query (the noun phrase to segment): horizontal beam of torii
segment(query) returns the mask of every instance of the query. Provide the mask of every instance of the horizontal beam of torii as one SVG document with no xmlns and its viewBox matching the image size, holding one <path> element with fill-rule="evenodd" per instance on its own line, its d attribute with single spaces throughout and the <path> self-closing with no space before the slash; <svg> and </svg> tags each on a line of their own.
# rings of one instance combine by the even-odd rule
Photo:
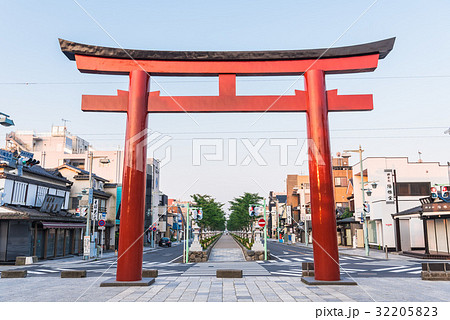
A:
<svg viewBox="0 0 450 320">
<path fill-rule="evenodd" d="M 82 101 L 82 111 L 113 112 L 127 112 L 127 125 L 124 172 L 122 191 L 122 206 L 119 242 L 119 259 L 117 265 L 117 281 L 137 281 L 141 280 L 145 187 L 145 165 L 141 169 L 138 165 L 146 162 L 147 113 L 203 112 L 306 112 L 309 147 L 309 166 L 315 273 L 315 280 L 331 281 L 340 279 L 338 250 L 337 245 L 335 211 L 328 122 L 328 111 L 360 111 L 373 109 L 372 95 L 338 95 L 336 90 L 326 91 L 325 75 L 370 72 L 377 68 L 378 60 L 386 57 L 393 47 L 395 38 L 359 45 L 338 48 L 303 50 L 247 51 L 171 51 L 137 50 L 104 47 L 81 44 L 60 39 L 61 49 L 68 58 L 76 61 L 78 69 L 84 73 L 130 75 L 129 91 L 118 91 L 117 96 L 102 96 L 84 95 Z M 217 76 L 219 80 L 219 96 L 161 96 L 159 92 L 148 92 L 150 76 Z M 305 76 L 305 91 L 295 90 L 295 95 L 267 96 L 246 96 L 236 95 L 236 76 L 289 76 Z"/>
</svg>

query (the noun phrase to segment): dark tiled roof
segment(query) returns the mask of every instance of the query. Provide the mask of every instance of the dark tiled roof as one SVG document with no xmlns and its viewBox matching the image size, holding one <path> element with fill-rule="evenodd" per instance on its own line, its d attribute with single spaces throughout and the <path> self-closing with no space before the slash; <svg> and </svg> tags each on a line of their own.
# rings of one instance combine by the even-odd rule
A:
<svg viewBox="0 0 450 320">
<path fill-rule="evenodd" d="M 37 209 L 33 208 L 17 206 L 10 205 L 8 206 L 0 206 L 0 220 L 38 220 L 49 221 L 72 222 L 77 222 L 82 223 L 86 221 L 86 219 L 82 217 L 78 217 L 65 211 L 60 211 L 62 212 L 54 214 L 46 213 L 42 212 Z"/>
</svg>

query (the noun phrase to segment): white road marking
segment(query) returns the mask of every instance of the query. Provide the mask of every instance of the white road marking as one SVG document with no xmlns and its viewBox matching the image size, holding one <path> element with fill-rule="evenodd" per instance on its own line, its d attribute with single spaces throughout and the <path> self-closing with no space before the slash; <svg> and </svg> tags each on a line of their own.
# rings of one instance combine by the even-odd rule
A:
<svg viewBox="0 0 450 320">
<path fill-rule="evenodd" d="M 46 274 L 44 272 L 32 271 L 27 271 L 27 273 L 34 274 L 40 274 L 38 275 Z"/>
<path fill-rule="evenodd" d="M 395 273 L 400 272 L 413 271 L 414 269 L 414 271 L 422 268 L 420 265 L 419 267 L 414 267 L 405 269 L 397 270 L 393 270 L 388 272 L 397 272 Z"/>
<path fill-rule="evenodd" d="M 271 272 L 271 274 L 285 275 L 297 277 L 301 277 L 303 275 L 299 274 L 293 273 L 290 272 L 281 271 L 277 272 Z"/>
<path fill-rule="evenodd" d="M 47 269 L 36 269 L 36 271 L 40 271 L 44 272 L 55 273 L 59 272 L 59 271 Z"/>
<path fill-rule="evenodd" d="M 383 271 L 392 270 L 396 269 L 405 268 L 405 266 L 399 266 L 395 267 L 390 267 L 378 269 L 370 270 L 376 272 Z"/>
</svg>

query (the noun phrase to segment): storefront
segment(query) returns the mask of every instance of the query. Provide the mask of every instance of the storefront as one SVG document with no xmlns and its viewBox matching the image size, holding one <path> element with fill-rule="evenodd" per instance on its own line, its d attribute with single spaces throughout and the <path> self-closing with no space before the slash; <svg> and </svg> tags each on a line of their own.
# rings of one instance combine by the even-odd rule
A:
<svg viewBox="0 0 450 320">
<path fill-rule="evenodd" d="M 82 238 L 85 226 L 85 219 L 78 217 L 65 216 L 57 214 L 53 215 L 47 214 L 35 209 L 9 206 L 11 207 L 1 207 L 0 216 L 0 261 L 15 261 L 17 256 L 36 256 L 40 259 L 46 259 L 65 256 L 82 254 Z"/>
<path fill-rule="evenodd" d="M 426 253 L 432 255 L 442 256 L 444 258 L 450 258 L 450 203 L 439 202 L 435 203 L 425 204 L 421 207 L 423 208 L 422 219 L 424 220 Z"/>
</svg>

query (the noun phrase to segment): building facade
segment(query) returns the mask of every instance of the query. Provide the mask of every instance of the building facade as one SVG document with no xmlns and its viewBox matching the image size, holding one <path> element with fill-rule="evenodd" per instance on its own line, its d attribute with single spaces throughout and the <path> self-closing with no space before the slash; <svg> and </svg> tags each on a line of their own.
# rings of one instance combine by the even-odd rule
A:
<svg viewBox="0 0 450 320">
<path fill-rule="evenodd" d="M 393 215 L 402 211 L 422 205 L 419 199 L 430 196 L 430 185 L 448 183 L 448 166 L 433 162 L 409 162 L 407 157 L 368 157 L 363 160 L 363 171 L 361 175 L 360 163 L 353 165 L 353 178 L 355 209 L 355 220 L 360 222 L 363 211 L 362 190 L 364 188 L 364 197 L 369 206 L 370 213 L 365 214 L 368 218 L 368 238 L 370 246 L 380 248 L 387 246 L 389 250 L 397 250 L 397 243 L 401 243 L 401 250 L 405 251 L 425 248 L 423 223 L 418 215 L 406 215 L 394 220 Z M 367 182 L 362 189 L 361 181 Z"/>
<path fill-rule="evenodd" d="M 1 162 L 0 167 L 0 187 L 1 195 L 0 218 L 0 261 L 14 261 L 17 256 L 36 256 L 40 259 L 54 258 L 71 254 L 82 254 L 82 238 L 86 224 L 85 219 L 69 212 L 70 193 L 72 183 L 55 171 L 48 171 L 39 166 L 24 167 L 20 170 L 12 163 Z"/>
</svg>

